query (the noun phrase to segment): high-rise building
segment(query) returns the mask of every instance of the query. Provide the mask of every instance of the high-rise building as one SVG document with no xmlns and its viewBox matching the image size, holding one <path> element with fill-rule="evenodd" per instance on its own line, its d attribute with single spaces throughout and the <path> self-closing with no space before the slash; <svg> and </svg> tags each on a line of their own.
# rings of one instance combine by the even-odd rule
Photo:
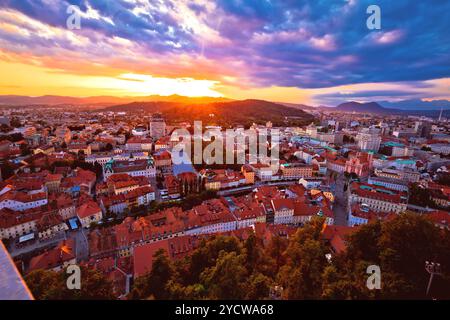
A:
<svg viewBox="0 0 450 320">
<path fill-rule="evenodd" d="M 380 148 L 381 138 L 379 134 L 379 130 L 378 132 L 374 130 L 368 129 L 362 130 L 362 131 L 358 133 L 356 139 L 358 143 L 358 146 L 360 150 L 371 150 L 375 152 L 378 152 L 379 148 Z"/>
<path fill-rule="evenodd" d="M 157 113 L 153 114 L 150 120 L 149 127 L 150 125 L 150 136 L 155 140 L 159 139 L 160 138 L 165 135 L 166 125 L 164 120 L 161 114 Z"/>
<path fill-rule="evenodd" d="M 429 138 L 431 136 L 432 128 L 432 123 L 427 121 L 417 121 L 415 124 L 415 130 L 417 134 L 417 136 L 425 138 Z"/>
<path fill-rule="evenodd" d="M 378 125 L 378 126 L 380 129 L 380 134 L 384 136 L 389 134 L 390 128 L 388 124 L 384 122 L 380 122 Z"/>
</svg>

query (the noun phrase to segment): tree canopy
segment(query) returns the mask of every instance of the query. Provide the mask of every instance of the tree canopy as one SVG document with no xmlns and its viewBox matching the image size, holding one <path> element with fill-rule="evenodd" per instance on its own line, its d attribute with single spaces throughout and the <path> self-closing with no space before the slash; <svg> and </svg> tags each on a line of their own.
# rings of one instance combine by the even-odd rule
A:
<svg viewBox="0 0 450 320">
<path fill-rule="evenodd" d="M 66 282 L 68 276 L 64 270 L 59 272 L 48 270 L 36 270 L 31 272 L 25 276 L 25 280 L 29 288 L 35 299 L 42 300 L 100 300 L 113 299 L 114 297 L 112 283 L 99 271 L 83 266 L 81 266 L 81 290 L 68 290 Z"/>
<path fill-rule="evenodd" d="M 326 259 L 326 254 L 332 252 L 328 243 L 323 240 L 323 219 L 315 219 L 301 228 L 292 236 L 288 238 L 272 237 L 269 243 L 264 244 L 262 240 L 253 235 L 243 241 L 231 236 L 215 236 L 203 241 L 191 254 L 181 260 L 171 261 L 163 250 L 155 254 L 152 272 L 138 279 L 135 284 L 130 298 L 197 299 L 268 299 L 270 290 L 276 285 L 283 287 L 282 298 L 287 299 L 414 299 L 427 298 L 425 294 L 429 276 L 425 269 L 425 261 L 437 261 L 443 266 L 442 275 L 435 277 L 431 292 L 432 297 L 450 299 L 450 231 L 437 228 L 425 217 L 413 214 L 402 214 L 391 221 L 381 222 L 377 221 L 360 227 L 347 238 L 347 251 L 333 255 L 331 260 Z M 369 276 L 366 269 L 370 265 L 379 265 L 381 272 L 381 290 L 369 290 L 365 284 Z"/>
</svg>

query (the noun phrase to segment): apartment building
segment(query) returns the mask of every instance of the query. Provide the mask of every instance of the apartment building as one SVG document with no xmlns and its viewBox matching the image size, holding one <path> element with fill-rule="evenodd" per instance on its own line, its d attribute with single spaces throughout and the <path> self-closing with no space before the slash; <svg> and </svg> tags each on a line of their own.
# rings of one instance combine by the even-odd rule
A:
<svg viewBox="0 0 450 320">
<path fill-rule="evenodd" d="M 376 211 L 401 213 L 405 211 L 407 207 L 407 193 L 395 191 L 382 187 L 359 183 L 352 183 L 349 189 L 349 207 L 356 203 L 366 205 L 372 210 Z"/>
<path fill-rule="evenodd" d="M 283 163 L 280 165 L 280 169 L 282 174 L 282 178 L 288 180 L 293 179 L 308 178 L 313 176 L 313 166 L 300 163 Z"/>
</svg>

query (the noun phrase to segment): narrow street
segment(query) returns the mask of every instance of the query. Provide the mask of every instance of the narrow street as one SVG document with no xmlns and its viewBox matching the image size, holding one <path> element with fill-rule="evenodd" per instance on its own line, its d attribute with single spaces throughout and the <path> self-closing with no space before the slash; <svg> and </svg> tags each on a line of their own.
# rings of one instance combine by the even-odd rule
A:
<svg viewBox="0 0 450 320">
<path fill-rule="evenodd" d="M 342 204 L 338 203 L 336 203 L 333 209 L 335 216 L 335 225 L 339 225 L 344 226 L 342 225 L 347 225 L 347 214 L 345 208 Z"/>
<path fill-rule="evenodd" d="M 65 234 L 62 232 L 47 240 L 42 241 L 36 240 L 31 243 L 22 245 L 23 246 L 17 246 L 16 241 L 12 241 L 10 246 L 9 246 L 8 250 L 13 258 L 17 257 L 21 255 L 25 255 L 32 252 L 42 250 L 56 245 L 61 241 L 65 239 Z"/>
</svg>

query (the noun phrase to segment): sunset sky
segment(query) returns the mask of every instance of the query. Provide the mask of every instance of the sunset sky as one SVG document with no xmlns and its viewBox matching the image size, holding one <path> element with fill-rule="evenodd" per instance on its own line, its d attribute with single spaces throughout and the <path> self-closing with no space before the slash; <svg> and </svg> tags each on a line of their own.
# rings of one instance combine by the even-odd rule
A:
<svg viewBox="0 0 450 320">
<path fill-rule="evenodd" d="M 94 96 L 103 95 L 126 96 L 159 94 L 164 95 L 176 94 L 191 96 L 222 96 L 238 99 L 254 98 L 285 102 L 334 105 L 347 100 L 366 101 L 417 99 L 450 99 L 450 1 L 434 0 L 420 1 L 398 0 L 393 1 L 323 0 L 294 1 L 256 0 L 177 1 L 139 0 L 0 0 L 0 94 Z M 366 8 L 371 4 L 378 4 L 381 9 L 381 30 L 370 31 L 366 26 Z M 70 4 L 80 7 L 81 30 L 68 30 L 66 23 L 69 16 L 67 9 Z"/>
</svg>

